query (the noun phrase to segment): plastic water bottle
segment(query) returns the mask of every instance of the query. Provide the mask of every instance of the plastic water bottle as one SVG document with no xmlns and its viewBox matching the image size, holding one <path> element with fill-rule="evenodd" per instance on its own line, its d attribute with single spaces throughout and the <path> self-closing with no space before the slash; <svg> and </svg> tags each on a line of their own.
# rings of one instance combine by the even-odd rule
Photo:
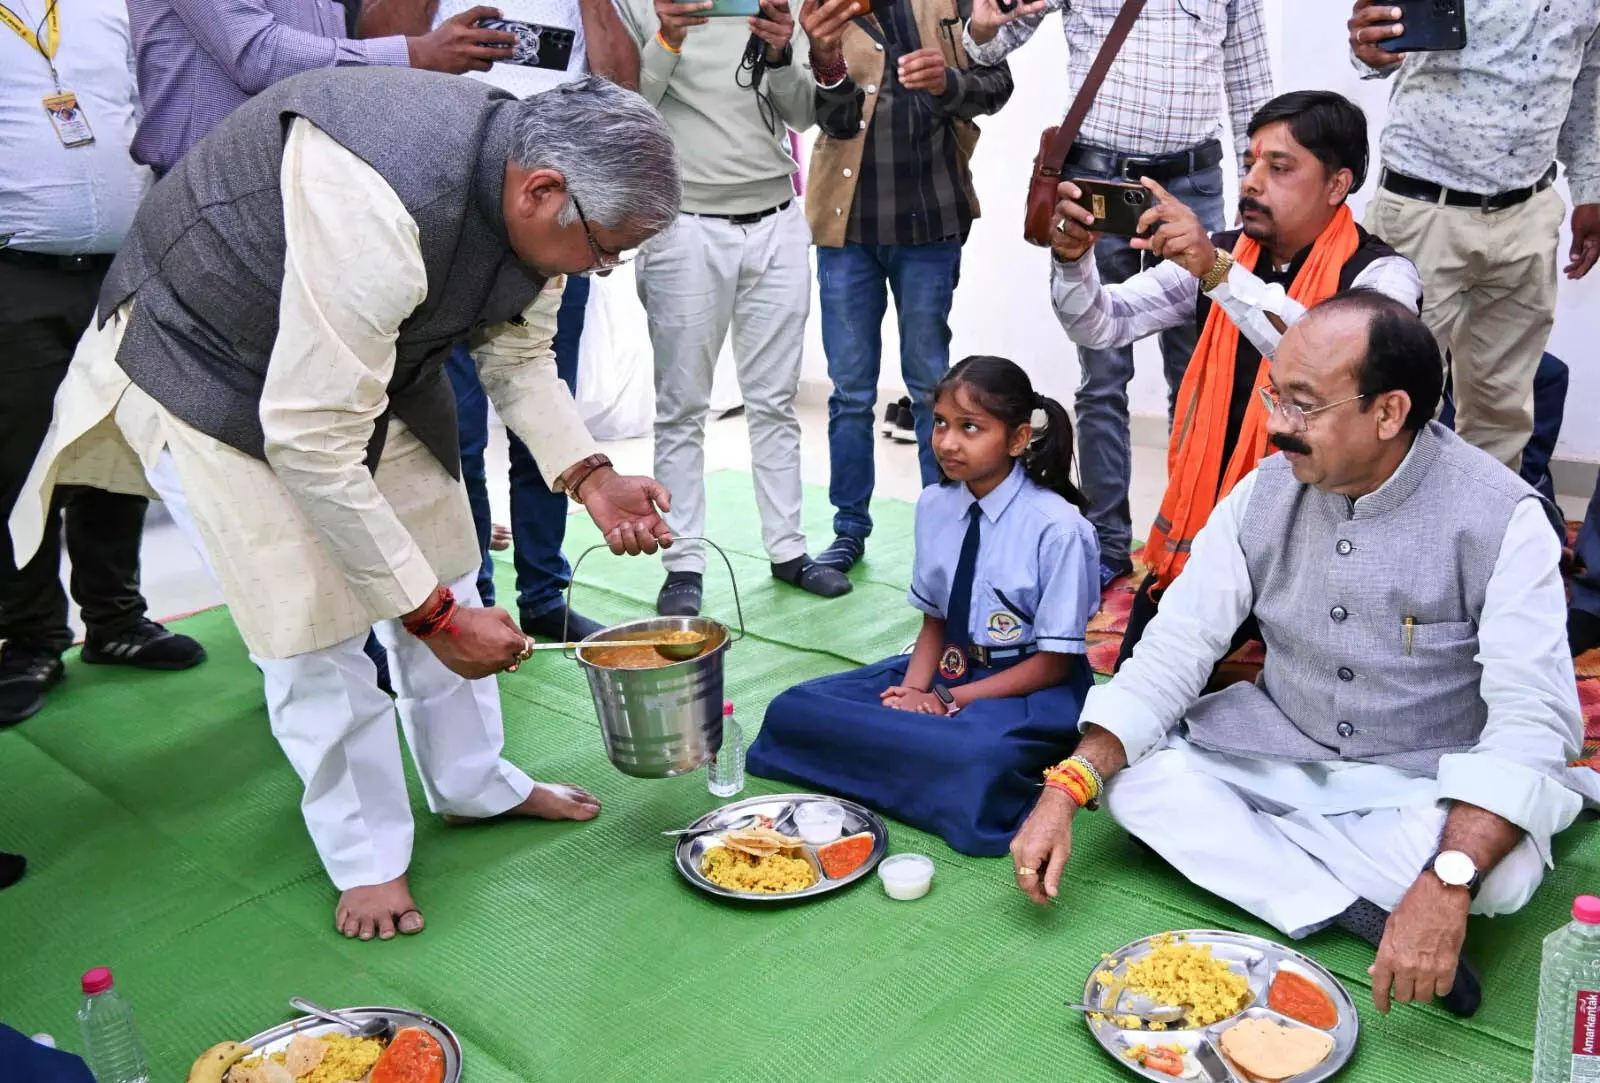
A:
<svg viewBox="0 0 1600 1083">
<path fill-rule="evenodd" d="M 709 793 L 718 797 L 731 797 L 741 792 L 744 787 L 745 749 L 741 727 L 734 718 L 734 704 L 726 700 L 723 707 L 723 736 L 721 748 L 708 762 L 707 772 Z"/>
<path fill-rule="evenodd" d="M 97 1083 L 152 1083 L 145 1051 L 136 1029 L 131 1008 L 114 989 L 112 972 L 107 968 L 99 967 L 85 973 L 81 981 L 85 999 L 78 1012 L 85 1060 Z"/>
<path fill-rule="evenodd" d="M 1579 896 L 1573 906 L 1573 921 L 1544 939 L 1532 1083 L 1600 1083 L 1600 897 Z"/>
</svg>

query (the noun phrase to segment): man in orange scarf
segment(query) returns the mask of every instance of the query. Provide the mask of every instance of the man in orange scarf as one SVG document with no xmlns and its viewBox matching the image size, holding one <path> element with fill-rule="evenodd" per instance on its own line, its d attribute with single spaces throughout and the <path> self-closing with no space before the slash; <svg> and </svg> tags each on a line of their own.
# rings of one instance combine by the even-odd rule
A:
<svg viewBox="0 0 1600 1083">
<path fill-rule="evenodd" d="M 1415 266 L 1356 224 L 1345 199 L 1364 183 L 1369 154 L 1366 119 L 1360 108 L 1335 92 L 1301 91 L 1275 97 L 1253 116 L 1238 209 L 1241 228 L 1209 236 L 1194 213 L 1149 179 L 1141 182 L 1158 200 L 1139 223 L 1149 236 L 1132 242 L 1163 261 L 1121 285 L 1101 285 L 1092 260 L 1094 217 L 1078 203 L 1079 189 L 1069 181 L 1061 184 L 1052 277 L 1052 300 L 1068 336 L 1081 347 L 1104 348 L 1129 342 L 1194 319 L 1202 333 L 1180 390 L 1168 455 L 1168 485 L 1144 555 L 1151 572 L 1138 591 L 1118 664 L 1126 660 L 1158 605 L 1160 594 L 1184 567 L 1192 540 L 1217 504 L 1266 453 L 1266 412 L 1256 393 L 1282 332 L 1318 302 L 1350 287 L 1371 287 L 1416 309 L 1422 288 Z"/>
</svg>

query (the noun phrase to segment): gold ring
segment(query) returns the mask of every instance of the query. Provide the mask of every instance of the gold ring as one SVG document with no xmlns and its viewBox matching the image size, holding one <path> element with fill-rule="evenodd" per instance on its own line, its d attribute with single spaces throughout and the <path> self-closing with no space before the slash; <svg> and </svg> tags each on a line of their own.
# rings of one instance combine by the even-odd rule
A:
<svg viewBox="0 0 1600 1083">
<path fill-rule="evenodd" d="M 1017 875 L 1023 877 L 1030 877 L 1037 876 L 1037 870 L 1029 867 L 1020 867 L 1015 870 Z"/>
<path fill-rule="evenodd" d="M 530 638 L 526 640 L 524 649 L 519 653 L 518 658 L 519 662 L 529 660 L 534 652 L 534 640 Z"/>
</svg>

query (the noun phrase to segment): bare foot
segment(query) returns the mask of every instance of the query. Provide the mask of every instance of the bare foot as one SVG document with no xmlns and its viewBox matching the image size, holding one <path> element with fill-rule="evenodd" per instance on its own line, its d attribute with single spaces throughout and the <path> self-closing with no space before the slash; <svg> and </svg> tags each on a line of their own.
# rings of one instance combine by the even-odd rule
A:
<svg viewBox="0 0 1600 1083">
<path fill-rule="evenodd" d="M 555 821 L 587 821 L 597 816 L 601 808 L 600 800 L 587 791 L 574 785 L 538 782 L 524 802 L 495 818 L 521 817 Z M 468 817 L 447 815 L 442 818 L 448 823 L 455 825 L 490 822 Z"/>
<path fill-rule="evenodd" d="M 491 551 L 504 551 L 511 547 L 513 538 L 511 528 L 500 524 L 492 524 L 489 546 Z"/>
<path fill-rule="evenodd" d="M 411 895 L 406 877 L 402 876 L 383 884 L 351 888 L 342 893 L 336 911 L 336 928 L 346 937 L 368 941 L 376 937 L 383 940 L 393 939 L 397 932 L 411 936 L 424 928 L 424 920 Z"/>
</svg>

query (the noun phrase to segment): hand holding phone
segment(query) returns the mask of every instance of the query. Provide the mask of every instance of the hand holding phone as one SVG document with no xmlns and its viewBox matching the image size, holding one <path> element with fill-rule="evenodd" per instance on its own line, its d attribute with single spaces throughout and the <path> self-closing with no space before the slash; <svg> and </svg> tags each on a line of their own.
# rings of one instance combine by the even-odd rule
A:
<svg viewBox="0 0 1600 1083">
<path fill-rule="evenodd" d="M 1159 183 L 1150 178 L 1144 178 L 1140 184 L 1154 200 L 1154 205 L 1145 210 L 1136 223 L 1136 231 L 1130 247 L 1150 251 L 1156 256 L 1181 265 L 1197 278 L 1204 278 L 1215 266 L 1216 248 L 1207 229 L 1193 210 L 1166 191 Z"/>
<path fill-rule="evenodd" d="M 790 10 L 789 0 L 761 0 L 758 13 L 748 19 L 751 33 L 766 43 L 769 55 L 776 56 L 789 46 L 795 27 L 795 22 Z"/>
<path fill-rule="evenodd" d="M 708 21 L 705 15 L 714 5 L 712 0 L 688 0 L 681 2 L 674 0 L 655 0 L 654 6 L 659 25 L 659 32 L 662 40 L 675 49 L 681 49 L 687 30 L 694 26 L 705 25 Z"/>
</svg>

